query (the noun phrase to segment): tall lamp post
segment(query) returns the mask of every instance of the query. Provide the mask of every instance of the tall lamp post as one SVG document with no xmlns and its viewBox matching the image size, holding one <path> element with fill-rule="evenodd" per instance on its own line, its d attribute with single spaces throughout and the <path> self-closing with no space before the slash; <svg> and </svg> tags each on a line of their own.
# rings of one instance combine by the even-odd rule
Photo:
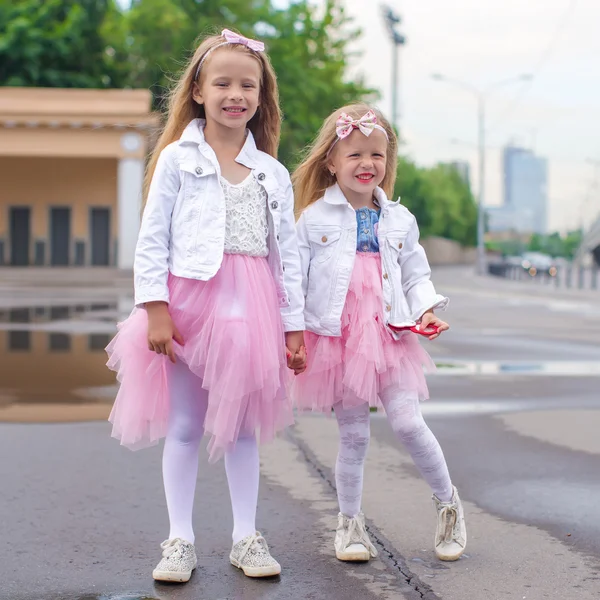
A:
<svg viewBox="0 0 600 600">
<path fill-rule="evenodd" d="M 399 72 L 399 55 L 400 47 L 406 44 L 406 37 L 401 33 L 397 29 L 403 19 L 388 5 L 382 5 L 381 7 L 384 19 L 393 45 L 392 64 L 392 124 L 398 128 L 398 104 Z"/>
<path fill-rule="evenodd" d="M 514 83 L 533 79 L 531 74 L 524 74 L 497 82 L 485 88 L 479 88 L 469 83 L 447 77 L 441 74 L 437 73 L 431 75 L 434 80 L 447 83 L 463 89 L 475 95 L 477 102 L 478 128 L 478 168 L 479 176 L 477 230 L 477 274 L 481 275 L 485 274 L 487 269 L 484 238 L 485 234 L 485 163 L 486 159 L 485 122 L 485 116 L 486 102 L 491 92 L 500 87 Z"/>
</svg>

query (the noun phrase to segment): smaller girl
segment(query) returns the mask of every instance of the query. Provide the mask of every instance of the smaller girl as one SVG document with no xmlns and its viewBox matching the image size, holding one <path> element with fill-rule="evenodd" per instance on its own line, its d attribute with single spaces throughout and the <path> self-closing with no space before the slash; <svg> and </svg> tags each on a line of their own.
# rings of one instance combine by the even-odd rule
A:
<svg viewBox="0 0 600 600">
<path fill-rule="evenodd" d="M 330 413 L 333 408 L 341 434 L 335 476 L 340 511 L 334 545 L 337 558 L 343 561 L 363 561 L 378 555 L 369 538 L 361 508 L 364 463 L 369 442 L 369 408 L 383 405 L 389 422 L 431 488 L 438 516 L 434 550 L 440 560 L 457 560 L 464 551 L 467 538 L 462 505 L 456 489 L 452 484 L 441 447 L 421 416 L 419 401 L 429 397 L 423 367 L 435 367 L 418 342 L 417 333 L 425 333 L 431 341 L 449 327 L 433 313 L 446 307 L 448 299 L 437 294 L 431 282 L 428 261 L 420 243 L 416 219 L 401 203 L 388 200 L 393 192 L 397 168 L 397 139 L 390 125 L 379 112 L 359 103 L 337 110 L 325 122 L 307 156 L 293 175 L 298 219 L 297 227 L 305 300 L 307 371 L 295 380 L 293 395 L 298 408 Z"/>
<path fill-rule="evenodd" d="M 134 263 L 135 308 L 107 349 L 110 368 L 117 371 L 121 386 L 110 417 L 114 436 L 132 450 L 150 445 L 165 437 L 162 468 L 170 526 L 169 536 L 162 544 L 163 556 L 152 574 L 156 581 L 188 582 L 197 564 L 192 518 L 201 438 L 209 436 L 210 461 L 224 456 L 233 514 L 231 563 L 252 578 L 278 575 L 281 569 L 255 525 L 259 483 L 259 458 L 256 435 L 264 443 L 293 421 L 291 403 L 287 398 L 288 366 L 298 373 L 304 369 L 303 332 L 304 326 L 300 266 L 295 233 L 292 188 L 288 172 L 276 159 L 281 121 L 276 78 L 262 43 L 224 29 L 221 35 L 210 36 L 199 45 L 171 96 L 167 122 L 150 161 L 147 176 L 148 190 Z M 202 503 L 209 501 L 201 489 Z"/>
</svg>

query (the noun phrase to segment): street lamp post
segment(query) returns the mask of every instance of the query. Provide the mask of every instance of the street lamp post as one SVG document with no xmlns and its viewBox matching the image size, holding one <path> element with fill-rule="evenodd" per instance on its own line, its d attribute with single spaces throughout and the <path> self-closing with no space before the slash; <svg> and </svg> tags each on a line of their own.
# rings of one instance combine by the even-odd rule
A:
<svg viewBox="0 0 600 600">
<path fill-rule="evenodd" d="M 398 128 L 398 115 L 399 61 L 399 55 L 400 47 L 406 44 L 406 37 L 397 30 L 397 26 L 401 24 L 401 18 L 389 5 L 382 5 L 381 7 L 391 40 L 393 44 L 392 65 L 392 124 Z"/>
<path fill-rule="evenodd" d="M 445 82 L 466 90 L 475 95 L 477 100 L 478 142 L 478 174 L 479 178 L 478 199 L 477 230 L 477 274 L 482 275 L 486 273 L 487 265 L 484 240 L 485 234 L 485 180 L 486 158 L 486 138 L 485 117 L 486 101 L 491 91 L 500 87 L 516 82 L 530 80 L 533 76 L 525 74 L 498 82 L 484 89 L 479 88 L 468 83 L 453 79 L 440 74 L 433 74 L 432 78 L 437 81 Z"/>
</svg>

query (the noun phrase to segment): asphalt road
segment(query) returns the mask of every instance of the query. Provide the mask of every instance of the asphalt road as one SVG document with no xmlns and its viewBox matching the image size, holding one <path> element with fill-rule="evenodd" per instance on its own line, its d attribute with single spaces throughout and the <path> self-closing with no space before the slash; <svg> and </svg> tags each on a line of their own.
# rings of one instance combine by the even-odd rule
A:
<svg viewBox="0 0 600 600">
<path fill-rule="evenodd" d="M 600 595 L 600 525 L 597 506 L 600 480 L 600 293 L 564 292 L 531 284 L 474 278 L 464 269 L 443 269 L 434 272 L 437 287 L 452 297 L 447 315 L 452 331 L 427 347 L 442 368 L 429 379 L 432 399 L 422 406 L 427 420 L 441 443 L 466 506 L 470 540 L 466 556 L 455 564 L 440 564 L 433 556 L 434 513 L 427 489 L 381 415 L 374 415 L 363 506 L 381 557 L 366 565 L 343 565 L 334 559 L 332 545 L 336 505 L 331 473 L 337 442 L 334 420 L 303 415 L 292 430 L 260 453 L 263 463 L 258 524 L 284 569 L 281 578 L 254 582 L 229 565 L 231 517 L 223 467 L 201 461 L 195 517 L 200 566 L 187 586 L 156 585 L 150 578 L 168 527 L 160 474 L 160 448 L 131 454 L 108 437 L 109 429 L 103 420 L 67 423 L 6 423 L 14 406 L 0 402 L 0 534 L 0 600 L 177 600 L 330 599 L 334 600 L 440 598 L 448 600 L 544 599 L 597 599 Z M 40 326 L 67 332 L 108 331 L 108 324 L 127 308 L 126 286 L 52 288 L 51 281 L 45 290 L 46 301 L 54 304 L 101 302 L 112 304 L 80 318 Z M 34 288 L 15 283 L 1 291 L 0 307 L 39 305 Z"/>
</svg>

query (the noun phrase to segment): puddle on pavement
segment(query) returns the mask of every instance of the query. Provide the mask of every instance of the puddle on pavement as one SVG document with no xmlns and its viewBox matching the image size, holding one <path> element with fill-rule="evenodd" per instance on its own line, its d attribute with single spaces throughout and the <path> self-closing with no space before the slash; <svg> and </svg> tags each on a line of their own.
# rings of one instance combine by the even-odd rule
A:
<svg viewBox="0 0 600 600">
<path fill-rule="evenodd" d="M 23 307 L 0 311 L 0 422 L 67 422 L 102 420 L 107 418 L 116 393 L 115 375 L 106 368 L 106 354 L 104 349 L 114 334 L 115 324 L 131 307 L 127 302 L 111 303 L 95 302 Z M 600 362 L 473 361 L 469 362 L 439 359 L 437 374 L 443 376 L 534 375 L 557 376 L 600 376 Z"/>
<path fill-rule="evenodd" d="M 467 362 L 446 360 L 437 364 L 437 375 L 451 375 L 455 376 L 474 375 L 480 376 L 493 375 L 508 375 L 543 376 L 584 377 L 588 376 L 595 377 L 600 376 L 600 362 L 596 361 L 541 361 L 537 362 L 511 361 L 471 361 Z"/>
<path fill-rule="evenodd" d="M 73 600 L 161 600 L 158 598 L 144 595 L 132 594 L 115 594 L 111 595 L 96 595 L 79 597 Z"/>
<path fill-rule="evenodd" d="M 98 304 L 20 308 L 0 312 L 0 407 L 0 422 L 53 422 L 103 420 L 107 418 L 116 390 L 115 375 L 105 367 L 107 358 L 104 349 L 112 337 L 112 330 L 117 319 L 116 304 Z M 77 320 L 88 323 L 86 327 L 91 333 L 69 333 L 70 327 Z M 65 322 L 65 326 L 58 329 L 45 329 L 43 324 Z M 97 332 L 93 331 L 98 320 L 108 322 Z"/>
</svg>

